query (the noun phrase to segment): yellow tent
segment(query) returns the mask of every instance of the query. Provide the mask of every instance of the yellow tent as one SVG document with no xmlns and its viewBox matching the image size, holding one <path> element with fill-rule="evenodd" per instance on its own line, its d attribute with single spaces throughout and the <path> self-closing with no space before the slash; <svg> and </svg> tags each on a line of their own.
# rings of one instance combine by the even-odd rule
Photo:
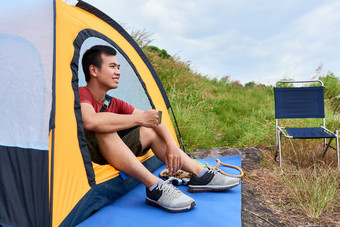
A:
<svg viewBox="0 0 340 227">
<path fill-rule="evenodd" d="M 84 51 L 93 45 L 100 44 L 110 45 L 118 51 L 117 57 L 121 64 L 122 75 L 120 88 L 111 95 L 120 98 L 141 109 L 155 108 L 163 111 L 163 121 L 176 139 L 176 134 L 167 110 L 170 104 L 158 76 L 143 52 L 123 28 L 108 16 L 81 0 L 75 5 L 70 5 L 60 0 L 33 0 L 31 1 L 5 1 L 0 8 L 0 68 L 0 102 L 7 111 L 0 111 L 0 225 L 7 226 L 74 226 L 90 216 L 93 212 L 110 203 L 135 186 L 137 182 L 130 178 L 126 178 L 110 165 L 98 165 L 91 162 L 84 135 L 80 109 L 78 87 L 84 83 L 80 60 Z M 159 166 L 160 162 L 151 151 L 139 159 L 151 171 Z"/>
</svg>

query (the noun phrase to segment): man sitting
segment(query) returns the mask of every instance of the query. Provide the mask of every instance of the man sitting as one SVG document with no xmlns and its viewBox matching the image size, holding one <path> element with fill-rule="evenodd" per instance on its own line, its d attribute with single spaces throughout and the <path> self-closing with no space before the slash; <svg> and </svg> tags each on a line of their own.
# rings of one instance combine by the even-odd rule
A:
<svg viewBox="0 0 340 227">
<path fill-rule="evenodd" d="M 143 183 L 146 187 L 146 202 L 171 212 L 180 212 L 188 210 L 195 206 L 195 201 L 180 191 L 169 182 L 161 180 L 150 172 L 136 157 L 144 154 L 150 148 L 161 161 L 165 162 L 171 176 L 181 169 L 193 173 L 188 186 L 189 192 L 212 191 L 219 191 L 228 189 L 239 185 L 239 180 L 222 175 L 211 167 L 204 168 L 193 160 L 178 147 L 165 124 L 158 124 L 159 118 L 157 110 L 142 111 L 117 98 L 112 97 L 110 106 L 101 113 L 101 109 L 107 92 L 118 87 L 120 77 L 119 64 L 115 56 L 117 52 L 111 46 L 96 45 L 86 51 L 83 56 L 82 63 L 87 85 L 79 88 L 83 124 L 86 131 L 86 137 L 92 160 L 100 164 L 110 164 L 127 175 Z"/>
</svg>

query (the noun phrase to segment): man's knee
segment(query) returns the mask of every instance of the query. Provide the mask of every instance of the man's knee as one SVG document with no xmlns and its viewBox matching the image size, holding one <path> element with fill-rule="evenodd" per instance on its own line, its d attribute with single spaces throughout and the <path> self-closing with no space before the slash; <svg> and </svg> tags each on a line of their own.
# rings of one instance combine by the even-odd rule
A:
<svg viewBox="0 0 340 227">
<path fill-rule="evenodd" d="M 89 131 L 88 130 L 85 134 L 86 136 L 86 140 L 91 158 L 93 162 L 104 165 L 104 164 L 108 164 L 107 160 L 103 157 L 102 151 L 104 151 L 108 149 L 108 147 L 112 147 L 112 143 L 114 140 L 113 138 L 117 136 L 113 134 L 115 133 L 97 133 Z"/>
<path fill-rule="evenodd" d="M 121 140 L 119 136 L 116 132 L 111 132 L 113 133 L 96 133 L 96 136 L 98 143 L 100 147 L 110 147 L 116 143 L 117 143 L 118 140 Z"/>
<path fill-rule="evenodd" d="M 144 148 L 145 147 L 149 146 L 153 143 L 152 142 L 157 140 L 158 136 L 158 135 L 155 131 L 155 130 L 151 128 L 141 127 L 140 130 L 140 140 Z"/>
</svg>

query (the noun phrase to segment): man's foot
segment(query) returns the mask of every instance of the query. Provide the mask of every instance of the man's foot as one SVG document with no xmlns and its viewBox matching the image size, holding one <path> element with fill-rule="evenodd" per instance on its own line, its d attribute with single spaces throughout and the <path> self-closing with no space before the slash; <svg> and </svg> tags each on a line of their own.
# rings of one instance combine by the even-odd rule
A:
<svg viewBox="0 0 340 227">
<path fill-rule="evenodd" d="M 181 192 L 180 190 L 175 187 L 168 181 L 160 181 L 157 186 L 156 188 L 151 191 L 147 188 L 146 189 L 146 202 L 151 205 L 162 208 L 163 209 L 169 212 L 174 213 L 183 212 L 189 210 L 195 206 L 196 205 L 195 200 Z"/>
<path fill-rule="evenodd" d="M 194 174 L 192 175 L 188 184 L 189 184 L 188 189 L 189 192 L 205 192 L 218 191 L 222 191 L 238 186 L 240 183 L 239 179 L 226 176 L 225 176 L 218 172 L 217 168 L 213 166 L 206 164 L 208 170 L 203 176 L 199 177 L 198 177 Z"/>
</svg>

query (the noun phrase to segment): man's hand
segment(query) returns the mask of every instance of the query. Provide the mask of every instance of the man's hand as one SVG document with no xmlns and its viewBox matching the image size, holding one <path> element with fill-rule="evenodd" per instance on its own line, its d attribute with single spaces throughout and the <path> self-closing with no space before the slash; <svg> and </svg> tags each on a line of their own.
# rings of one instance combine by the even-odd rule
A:
<svg viewBox="0 0 340 227">
<path fill-rule="evenodd" d="M 158 111 L 153 109 L 151 110 L 146 111 L 142 113 L 141 112 L 140 125 L 142 126 L 150 128 L 154 128 L 158 126 L 159 118 Z"/>
<path fill-rule="evenodd" d="M 163 122 L 159 124 L 159 118 L 158 111 L 153 109 L 152 110 L 144 111 L 135 108 L 134 114 L 139 114 L 136 116 L 139 120 L 138 125 L 154 129 L 155 131 L 161 138 L 165 143 L 167 147 L 164 156 L 164 161 L 166 166 L 169 170 L 169 175 L 174 175 L 178 170 L 182 168 L 183 162 L 180 149 L 175 142 L 171 134 Z"/>
<path fill-rule="evenodd" d="M 164 157 L 166 166 L 169 171 L 169 175 L 172 176 L 180 169 L 181 169 L 183 165 L 183 161 L 181 156 L 180 153 L 180 148 L 179 148 L 176 146 L 171 147 L 167 146 L 167 149 Z"/>
</svg>

